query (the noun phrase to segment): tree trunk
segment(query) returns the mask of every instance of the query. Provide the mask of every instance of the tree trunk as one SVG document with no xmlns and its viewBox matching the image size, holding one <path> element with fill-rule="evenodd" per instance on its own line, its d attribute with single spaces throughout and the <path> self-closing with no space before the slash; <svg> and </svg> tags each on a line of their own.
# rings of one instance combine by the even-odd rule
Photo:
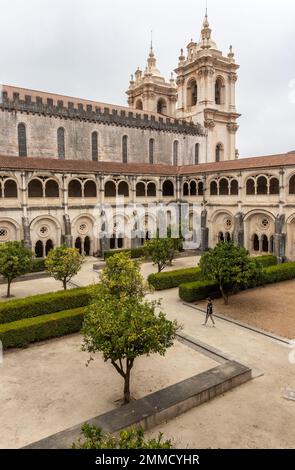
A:
<svg viewBox="0 0 295 470">
<path fill-rule="evenodd" d="M 134 360 L 135 359 L 126 359 L 126 371 L 124 379 L 124 404 L 128 404 L 131 400 L 130 387 L 130 380 L 131 370 L 133 366 Z"/>
<path fill-rule="evenodd" d="M 11 290 L 11 286 L 12 280 L 8 279 L 7 290 L 7 298 L 11 297 L 11 292 L 10 294 Z"/>
<path fill-rule="evenodd" d="M 67 281 L 65 280 L 63 280 L 63 286 L 64 290 L 67 290 Z"/>
<path fill-rule="evenodd" d="M 227 304 L 228 306 L 229 301 L 228 300 L 228 295 L 225 294 L 224 290 L 222 285 L 220 283 L 220 291 L 224 300 L 226 306 Z"/>
<path fill-rule="evenodd" d="M 131 399 L 130 390 L 130 372 L 128 373 L 126 373 L 124 381 L 124 404 L 128 404 L 129 403 Z"/>
</svg>

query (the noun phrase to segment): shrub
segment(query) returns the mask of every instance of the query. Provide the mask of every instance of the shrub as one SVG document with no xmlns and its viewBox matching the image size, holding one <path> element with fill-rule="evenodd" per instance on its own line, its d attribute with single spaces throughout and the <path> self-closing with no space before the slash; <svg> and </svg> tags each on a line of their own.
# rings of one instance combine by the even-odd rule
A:
<svg viewBox="0 0 295 470">
<path fill-rule="evenodd" d="M 18 299 L 0 303 L 0 323 L 8 323 L 28 318 L 36 317 L 42 315 L 51 314 L 69 309 L 73 309 L 86 306 L 90 303 L 91 297 L 91 292 L 90 288 L 79 288 L 66 291 L 62 291 L 29 297 L 22 299 Z"/>
<path fill-rule="evenodd" d="M 0 326 L 0 341 L 2 341 L 3 349 L 24 347 L 31 343 L 74 333 L 80 331 L 82 326 L 85 308 L 82 308 L 60 312 L 55 314 L 44 315 L 34 318 L 29 318 L 6 324 Z"/>
<path fill-rule="evenodd" d="M 184 269 L 167 272 L 164 272 L 155 274 L 151 274 L 148 278 L 148 283 L 156 290 L 161 290 L 170 289 L 178 287 L 182 284 L 189 282 L 193 282 L 201 280 L 201 272 L 199 268 L 191 268 L 187 269 Z"/>
<path fill-rule="evenodd" d="M 208 297 L 217 298 L 221 296 L 217 285 L 209 281 L 200 281 L 196 282 L 193 282 L 180 285 L 179 290 L 179 295 L 181 299 L 187 302 L 193 302 L 206 299 Z M 291 262 L 283 264 L 270 266 L 263 269 L 262 284 L 270 284 L 295 279 L 295 262 Z M 254 284 L 250 281 L 248 288 L 258 287 Z"/>
<path fill-rule="evenodd" d="M 273 255 L 266 255 L 264 256 L 259 256 L 255 258 L 259 263 L 262 267 L 265 267 L 277 265 L 278 261 L 277 262 L 277 257 Z"/>
<path fill-rule="evenodd" d="M 41 258 L 37 259 L 33 259 L 32 262 L 32 267 L 31 272 L 34 273 L 41 272 L 45 271 L 45 259 L 40 259 Z"/>
<path fill-rule="evenodd" d="M 270 266 L 264 269 L 263 276 L 263 280 L 265 284 L 269 284 L 295 279 L 295 262 L 289 262 L 291 263 L 286 263 L 275 266 Z"/>
<path fill-rule="evenodd" d="M 181 299 L 187 302 L 192 302 L 202 300 L 209 297 L 213 298 L 217 298 L 221 297 L 221 295 L 218 284 L 214 282 L 210 281 L 197 281 L 180 285 L 179 290 L 179 295 Z"/>
<path fill-rule="evenodd" d="M 145 251 L 143 247 L 137 247 L 139 248 L 135 248 L 128 250 L 120 250 L 106 251 L 104 254 L 104 260 L 106 260 L 116 254 L 121 253 L 130 253 L 131 259 L 137 259 L 145 256 Z"/>
</svg>

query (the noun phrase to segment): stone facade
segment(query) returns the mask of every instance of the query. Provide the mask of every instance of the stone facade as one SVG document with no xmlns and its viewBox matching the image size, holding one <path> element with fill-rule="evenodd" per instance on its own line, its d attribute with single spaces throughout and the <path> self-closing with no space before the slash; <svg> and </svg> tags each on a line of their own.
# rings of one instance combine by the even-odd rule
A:
<svg viewBox="0 0 295 470">
<path fill-rule="evenodd" d="M 235 86 L 238 68 L 231 48 L 226 58 L 218 49 L 211 37 L 211 31 L 206 14 L 199 44 L 191 41 L 187 48 L 187 57 L 182 50 L 176 71 L 177 79 L 165 80 L 157 69 L 155 55 L 151 47 L 146 73 L 137 71 L 127 92 L 130 108 L 110 105 L 4 85 L 0 108 L 0 243 L 10 240 L 21 240 L 39 257 L 44 257 L 51 248 L 63 244 L 74 246 L 88 255 L 100 254 L 107 249 L 129 248 L 138 246 L 155 233 L 160 218 L 168 228 L 178 223 L 165 209 L 173 204 L 178 208 L 183 204 L 189 207 L 187 221 L 193 226 L 193 206 L 199 214 L 199 239 L 193 228 L 191 236 L 200 251 L 215 246 L 219 240 L 233 240 L 253 253 L 275 253 L 281 262 L 285 259 L 295 260 L 295 153 L 283 155 L 248 159 L 236 159 L 235 136 L 238 129 L 235 101 Z M 107 230 L 109 223 L 108 208 L 113 208 L 116 220 L 111 232 Z M 150 204 L 162 204 L 160 212 L 156 215 L 150 211 Z"/>
</svg>

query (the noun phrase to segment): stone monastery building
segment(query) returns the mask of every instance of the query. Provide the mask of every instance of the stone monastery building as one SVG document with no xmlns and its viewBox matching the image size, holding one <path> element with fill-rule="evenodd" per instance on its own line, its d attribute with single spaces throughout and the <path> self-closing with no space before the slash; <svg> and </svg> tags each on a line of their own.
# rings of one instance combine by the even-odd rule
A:
<svg viewBox="0 0 295 470">
<path fill-rule="evenodd" d="M 37 257 L 45 257 L 50 249 L 63 243 L 76 247 L 87 255 L 101 254 L 104 250 L 137 246 L 152 234 L 146 228 L 158 222 L 147 212 L 132 231 L 139 231 L 139 236 L 132 240 L 115 225 L 112 233 L 99 239 L 94 233 L 105 231 L 105 219 L 104 204 L 116 207 L 116 196 L 124 196 L 124 204 L 139 203 L 146 207 L 151 203 L 176 204 L 186 203 L 199 205 L 202 211 L 200 249 L 204 250 L 217 244 L 219 240 L 232 240 L 244 246 L 252 253 L 274 253 L 281 259 L 295 260 L 295 151 L 289 154 L 239 159 L 236 144 L 239 115 L 235 103 L 235 89 L 238 69 L 231 46 L 227 55 L 223 55 L 212 38 L 212 33 L 206 14 L 199 43 L 190 40 L 186 52 L 181 51 L 174 77 L 167 81 L 159 72 L 152 45 L 144 72 L 139 69 L 132 75 L 127 93 L 129 108 L 3 85 L 0 107 L 0 243 L 10 240 L 24 240 L 25 245 L 31 248 Z M 116 217 L 127 218 L 120 209 Z"/>
</svg>

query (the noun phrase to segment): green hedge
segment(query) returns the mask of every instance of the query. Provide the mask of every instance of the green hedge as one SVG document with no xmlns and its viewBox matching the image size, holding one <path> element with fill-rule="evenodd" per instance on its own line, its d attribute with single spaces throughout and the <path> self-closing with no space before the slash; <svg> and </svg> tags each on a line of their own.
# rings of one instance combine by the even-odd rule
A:
<svg viewBox="0 0 295 470">
<path fill-rule="evenodd" d="M 264 284 L 269 284 L 290 280 L 295 279 L 295 262 L 288 262 L 290 263 L 286 263 L 275 266 L 271 266 L 264 269 L 263 278 Z"/>
<path fill-rule="evenodd" d="M 80 331 L 82 326 L 85 311 L 85 307 L 82 308 L 60 312 L 55 314 L 43 315 L 38 317 L 25 319 L 10 323 L 0 325 L 0 341 L 2 341 L 3 349 L 24 347 L 31 343 L 45 340 L 62 336 Z"/>
<path fill-rule="evenodd" d="M 11 300 L 6 302 L 0 303 L 0 324 L 13 322 L 23 319 L 35 317 L 42 315 L 51 314 L 69 309 L 73 309 L 86 306 L 90 303 L 91 297 L 90 288 L 81 288 L 62 291 L 34 296 L 23 299 L 19 299 Z"/>
<path fill-rule="evenodd" d="M 33 259 L 32 263 L 32 267 L 31 272 L 33 273 L 42 272 L 46 270 L 45 265 L 45 259 Z"/>
<path fill-rule="evenodd" d="M 202 280 L 201 272 L 199 268 L 190 268 L 186 269 L 182 269 L 173 271 L 159 273 L 155 274 L 151 274 L 148 278 L 149 284 L 156 290 L 162 290 L 174 288 L 178 287 L 182 284 L 192 282 L 196 282 Z M 263 267 L 272 266 L 277 264 L 277 259 L 274 255 L 259 256 L 255 258 Z"/>
<path fill-rule="evenodd" d="M 278 261 L 277 262 L 277 257 L 273 255 L 266 255 L 264 256 L 259 256 L 255 258 L 260 264 L 263 267 L 265 267 L 277 265 Z"/>
<path fill-rule="evenodd" d="M 187 302 L 192 302 L 202 300 L 208 298 L 208 297 L 217 298 L 221 296 L 219 288 L 220 287 L 213 282 L 207 281 L 199 281 L 195 282 L 187 283 L 179 286 L 179 295 L 181 299 Z"/>
<path fill-rule="evenodd" d="M 210 297 L 217 298 L 221 296 L 219 289 L 217 285 L 209 281 L 197 281 L 199 282 L 194 282 L 183 284 L 179 286 L 179 297 L 183 300 L 187 302 L 192 302 L 196 301 L 203 300 L 210 296 Z M 270 266 L 263 269 L 263 276 L 261 284 L 270 284 L 295 279 L 295 262 L 291 262 L 278 265 Z M 248 286 L 251 287 L 257 287 L 255 286 Z"/>
<path fill-rule="evenodd" d="M 106 251 L 104 254 L 104 260 L 106 260 L 116 254 L 121 253 L 130 253 L 132 259 L 137 259 L 145 256 L 145 251 L 144 247 L 140 247 L 136 248 L 127 250 L 118 250 Z"/>
<path fill-rule="evenodd" d="M 201 270 L 198 268 L 192 268 L 188 269 L 184 269 L 167 272 L 164 272 L 155 274 L 151 274 L 148 278 L 148 283 L 156 290 L 163 290 L 168 289 L 175 288 L 182 284 L 189 282 L 193 282 L 201 280 L 202 276 L 201 275 Z"/>
</svg>

